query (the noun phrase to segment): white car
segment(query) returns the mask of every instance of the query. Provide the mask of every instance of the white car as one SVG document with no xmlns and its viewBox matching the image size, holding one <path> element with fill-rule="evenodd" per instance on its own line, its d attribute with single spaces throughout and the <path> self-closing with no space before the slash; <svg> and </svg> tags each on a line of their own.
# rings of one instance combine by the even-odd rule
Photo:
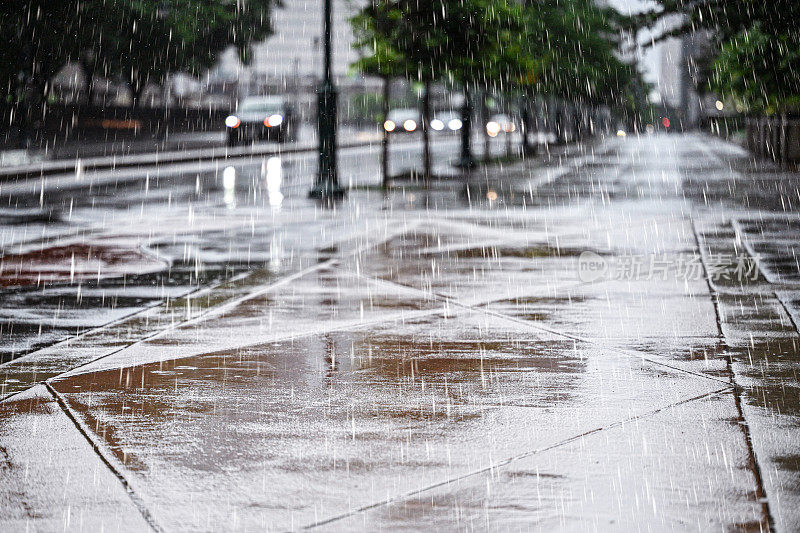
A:
<svg viewBox="0 0 800 533">
<path fill-rule="evenodd" d="M 452 111 L 446 111 L 434 114 L 434 118 L 431 122 L 431 128 L 436 131 L 455 131 L 460 130 L 463 126 L 460 113 Z"/>
<path fill-rule="evenodd" d="M 258 96 L 244 98 L 239 104 L 235 113 L 226 118 L 225 123 L 228 136 L 228 144 L 233 145 L 241 142 L 263 140 L 261 139 L 275 140 L 280 143 L 295 139 L 297 130 L 297 115 L 283 96 Z"/>
</svg>

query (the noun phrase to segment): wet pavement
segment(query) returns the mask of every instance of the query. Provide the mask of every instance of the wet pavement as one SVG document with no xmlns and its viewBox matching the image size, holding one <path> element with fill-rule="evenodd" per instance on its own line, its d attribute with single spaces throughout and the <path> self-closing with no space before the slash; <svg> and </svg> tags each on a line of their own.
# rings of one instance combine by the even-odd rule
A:
<svg viewBox="0 0 800 533">
<path fill-rule="evenodd" d="M 800 528 L 800 361 L 798 264 L 800 177 L 751 161 L 738 146 L 698 134 L 605 139 L 553 150 L 535 159 L 481 167 L 462 179 L 436 181 L 428 188 L 406 181 L 388 193 L 377 190 L 377 148 L 342 150 L 342 180 L 353 187 L 346 201 L 329 209 L 305 198 L 314 174 L 313 154 L 243 159 L 222 164 L 172 165 L 6 184 L 0 187 L 2 251 L 0 329 L 0 530 L 107 531 L 439 530 L 794 531 Z M 397 147 L 392 168 L 401 172 L 419 158 L 418 148 Z M 441 139 L 434 151 L 443 168 L 457 153 L 456 143 Z"/>
</svg>

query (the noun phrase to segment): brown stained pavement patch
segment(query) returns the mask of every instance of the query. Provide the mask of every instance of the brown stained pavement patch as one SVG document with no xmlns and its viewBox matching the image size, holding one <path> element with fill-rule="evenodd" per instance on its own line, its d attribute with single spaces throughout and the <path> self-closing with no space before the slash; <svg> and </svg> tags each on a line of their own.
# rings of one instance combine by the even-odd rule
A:
<svg viewBox="0 0 800 533">
<path fill-rule="evenodd" d="M 171 525 L 195 524 L 197 505 L 207 509 L 209 524 L 222 524 L 231 519 L 225 508 L 211 508 L 209 486 L 226 492 L 244 523 L 283 528 L 359 503 L 369 503 L 376 494 L 393 494 L 484 465 L 488 461 L 631 416 L 651 405 L 680 401 L 699 390 L 710 391 L 719 384 L 659 368 L 656 372 L 646 363 L 571 342 L 531 341 L 529 333 L 489 321 L 478 330 L 480 313 L 472 313 L 471 319 L 432 317 L 411 321 L 387 322 L 351 331 L 322 333 L 289 340 L 59 379 L 54 386 L 97 434 L 154 493 L 159 505 L 171 508 Z"/>
<path fill-rule="evenodd" d="M 734 414 L 729 395 L 720 395 L 677 406 L 622 428 L 612 428 L 536 454 L 503 467 L 458 480 L 341 518 L 320 527 L 321 531 L 350 531 L 428 528 L 432 529 L 507 530 L 627 531 L 636 530 L 646 523 L 663 530 L 698 530 L 765 531 L 768 526 L 759 501 L 746 489 L 753 481 L 746 451 L 741 444 L 739 428 L 728 423 L 727 417 Z M 704 421 L 701 425 L 688 422 L 698 416 Z M 679 457 L 681 464 L 678 468 L 672 461 Z"/>
<path fill-rule="evenodd" d="M 47 247 L 40 250 L 14 254 L 5 254 L 0 257 L 0 286 L 19 286 L 70 282 L 88 279 L 96 280 L 104 278 L 146 273 L 163 269 L 169 266 L 166 262 L 135 248 L 103 244 L 71 244 L 59 246 Z"/>
<path fill-rule="evenodd" d="M 735 530 L 767 525 L 738 402 L 725 383 L 709 379 L 724 373 L 703 374 L 707 359 L 726 366 L 730 353 L 721 346 L 709 291 L 704 284 L 613 283 L 579 286 L 572 265 L 581 243 L 604 242 L 604 253 L 667 251 L 678 254 L 694 248 L 675 159 L 697 157 L 695 143 L 676 137 L 624 144 L 612 175 L 602 166 L 567 173 L 538 192 L 537 205 L 558 205 L 560 213 L 542 223 L 503 228 L 502 243 L 488 240 L 490 228 L 453 219 L 425 226 L 434 216 L 423 214 L 423 230 L 408 232 L 331 269 L 325 269 L 140 345 L 51 384 L 81 421 L 153 496 L 148 500 L 167 530 L 292 529 L 340 515 L 330 530 L 430 529 Z M 530 197 L 499 190 L 500 200 L 481 213 Z M 789 447 L 794 442 L 763 425 L 753 435 L 769 434 Z M 541 235 L 562 224 L 559 243 Z M 792 405 L 771 401 L 768 409 Z M 684 151 L 675 157 L 675 138 Z"/>
<path fill-rule="evenodd" d="M 758 278 L 754 281 L 715 283 L 716 299 L 728 354 L 737 384 L 741 386 L 742 410 L 750 430 L 754 454 L 757 459 L 775 528 L 784 532 L 800 529 L 800 523 L 794 511 L 800 504 L 800 475 L 783 461 L 797 455 L 797 444 L 800 440 L 800 339 L 790 305 L 798 290 L 782 283 L 792 280 L 773 269 L 775 262 L 758 260 Z M 709 254 L 728 255 L 774 252 L 786 259 L 791 247 L 770 250 L 760 247 L 759 243 L 784 240 L 793 233 L 797 239 L 797 224 L 787 217 L 765 216 L 759 219 L 741 218 L 731 224 L 728 220 L 706 222 L 701 226 L 700 241 Z M 747 247 L 742 246 L 741 237 L 747 241 Z"/>
</svg>

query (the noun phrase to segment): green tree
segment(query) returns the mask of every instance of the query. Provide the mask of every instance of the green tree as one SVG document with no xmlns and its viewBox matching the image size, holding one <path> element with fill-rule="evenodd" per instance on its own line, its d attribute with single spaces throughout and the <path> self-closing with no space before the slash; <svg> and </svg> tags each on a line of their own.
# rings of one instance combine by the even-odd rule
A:
<svg viewBox="0 0 800 533">
<path fill-rule="evenodd" d="M 462 137 L 462 153 L 468 153 L 470 91 L 480 87 L 498 94 L 545 95 L 590 105 L 609 105 L 623 110 L 640 105 L 643 82 L 635 67 L 621 61 L 617 56 L 620 35 L 633 23 L 612 9 L 599 7 L 593 0 L 529 0 L 521 3 L 509 0 L 374 0 L 353 19 L 359 46 L 369 53 L 356 64 L 364 72 L 386 76 L 396 76 L 428 84 L 435 80 L 463 86 L 466 99 Z"/>
<path fill-rule="evenodd" d="M 800 4 L 795 0 L 776 0 L 768 2 L 752 0 L 707 0 L 703 2 L 686 2 L 679 0 L 658 0 L 659 8 L 637 17 L 634 25 L 652 27 L 663 21 L 672 21 L 678 14 L 680 22 L 663 34 L 661 39 L 707 29 L 714 48 L 707 87 L 736 101 L 749 110 L 771 113 L 797 110 L 800 103 L 800 18 Z"/>
<path fill-rule="evenodd" d="M 30 137 L 32 129 L 45 113 L 44 98 L 48 81 L 73 55 L 80 22 L 75 16 L 75 4 L 68 2 L 51 2 L 40 0 L 8 0 L 4 6 L 4 12 L 0 20 L 0 81 L 3 123 L 19 130 L 23 138 Z"/>
<path fill-rule="evenodd" d="M 251 43 L 263 40 L 272 33 L 270 13 L 275 0 L 250 0 L 243 2 L 208 0 L 92 0 L 78 3 L 78 8 L 81 21 L 81 55 L 93 57 L 105 75 L 118 75 L 130 83 L 136 97 L 148 82 L 161 83 L 169 72 L 181 71 L 196 75 L 213 65 L 218 59 L 220 53 L 232 45 L 236 47 L 243 62 L 249 60 Z"/>
<path fill-rule="evenodd" d="M 506 76 L 512 71 L 517 75 L 520 71 L 516 62 L 519 57 L 517 40 L 521 10 L 518 4 L 509 0 L 373 0 L 351 20 L 357 37 L 356 46 L 366 50 L 366 55 L 355 64 L 361 71 L 386 77 L 399 77 L 424 84 L 421 126 L 424 138 L 424 177 L 429 178 L 431 169 L 428 130 L 430 119 L 430 84 L 437 81 L 463 84 L 466 93 L 471 85 Z"/>
<path fill-rule="evenodd" d="M 630 109 L 642 104 L 638 95 L 643 82 L 635 66 L 621 61 L 618 56 L 621 37 L 630 24 L 629 19 L 610 8 L 602 8 L 591 0 L 565 0 L 560 2 L 527 2 L 526 9 L 524 42 L 527 48 L 525 55 L 529 60 L 528 70 L 519 85 L 525 93 L 554 97 L 591 106 L 607 105 L 620 111 Z"/>
<path fill-rule="evenodd" d="M 244 2 L 204 0 L 6 0 L 0 24 L 0 85 L 4 90 L 2 101 L 6 125 L 15 118 L 23 126 L 44 112 L 43 97 L 50 79 L 69 61 L 78 61 L 92 74 L 97 71 L 108 77 L 118 76 L 129 82 L 136 96 L 148 82 L 160 83 L 169 72 L 183 71 L 197 74 L 214 63 L 225 49 L 234 45 L 243 61 L 249 60 L 251 43 L 265 39 L 271 33 L 270 12 L 278 0 L 248 0 Z"/>
<path fill-rule="evenodd" d="M 708 81 L 708 87 L 726 99 L 735 101 L 738 108 L 761 111 L 768 114 L 800 110 L 800 39 L 800 35 L 778 34 L 765 31 L 760 23 L 742 31 L 720 45 L 719 53 L 711 66 L 711 74 Z"/>
</svg>

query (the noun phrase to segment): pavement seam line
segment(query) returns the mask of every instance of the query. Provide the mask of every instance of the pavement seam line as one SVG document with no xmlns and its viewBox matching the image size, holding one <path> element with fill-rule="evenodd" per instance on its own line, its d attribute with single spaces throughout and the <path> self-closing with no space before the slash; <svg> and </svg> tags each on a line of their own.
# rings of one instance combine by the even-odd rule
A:
<svg viewBox="0 0 800 533">
<path fill-rule="evenodd" d="M 736 217 L 730 219 L 730 224 L 735 233 L 745 250 L 751 257 L 765 280 L 771 285 L 784 285 L 790 288 L 797 288 L 798 283 L 781 281 L 777 279 L 773 272 L 764 267 L 764 262 L 760 254 L 757 253 L 751 242 L 747 239 L 746 234 L 741 224 L 741 218 Z M 795 217 L 788 216 L 784 217 L 777 216 L 775 217 L 769 217 L 773 220 L 779 220 L 784 221 Z"/>
<path fill-rule="evenodd" d="M 653 364 L 696 377 L 717 382 L 729 386 L 737 386 L 731 382 L 709 375 L 685 369 L 657 360 L 642 352 L 606 345 L 600 342 L 532 323 L 480 306 L 463 303 L 453 298 L 434 292 L 427 292 L 421 289 L 403 284 L 357 273 L 351 273 L 347 271 L 343 271 L 350 275 L 372 280 L 385 284 L 396 285 L 434 298 L 440 301 L 475 312 L 512 322 L 521 326 L 541 332 L 545 332 L 571 340 L 588 344 L 623 355 L 643 360 Z"/>
<path fill-rule="evenodd" d="M 618 420 L 609 424 L 591 429 L 577 435 L 563 439 L 554 443 L 509 457 L 493 463 L 488 466 L 475 470 L 438 482 L 369 504 L 341 514 L 309 524 L 300 528 L 306 530 L 330 524 L 373 509 L 409 499 L 428 491 L 507 466 L 513 462 L 532 457 L 574 442 L 586 437 L 631 423 L 640 421 L 656 415 L 671 408 L 696 401 L 732 392 L 732 387 L 726 387 L 681 400 L 672 403 L 623 420 Z"/>
<path fill-rule="evenodd" d="M 742 387 L 737 383 L 732 357 L 728 354 L 725 358 L 727 368 L 733 385 L 733 392 L 734 402 L 740 421 L 739 425 L 742 431 L 749 459 L 752 463 L 752 470 L 756 487 L 756 491 L 762 505 L 762 512 L 766 517 L 768 531 L 775 531 L 775 523 L 765 485 L 760 463 L 756 454 L 751 431 L 745 415 L 741 398 Z M 718 292 L 715 287 L 703 244 L 694 218 L 690 214 L 691 224 L 709 292 L 715 312 L 719 333 L 722 341 L 727 345 L 726 338 L 724 332 Z M 764 274 L 756 260 L 756 267 Z M 701 144 L 704 150 L 711 152 L 708 148 Z M 721 159 L 717 158 L 718 164 L 722 163 Z M 734 228 L 735 233 L 739 235 L 738 230 Z"/>
<path fill-rule="evenodd" d="M 339 260 L 334 258 L 318 264 L 281 279 L 275 282 L 234 300 L 224 303 L 217 307 L 212 308 L 201 314 L 185 321 L 171 324 L 167 328 L 159 330 L 95 359 L 85 362 L 57 375 L 46 379 L 44 382 L 49 382 L 83 367 L 89 365 L 118 353 L 131 347 L 158 337 L 163 334 L 169 333 L 175 330 L 195 323 L 203 319 L 211 318 L 227 311 L 231 308 L 244 302 L 261 295 L 276 287 L 281 286 L 307 274 L 328 266 Z"/>
<path fill-rule="evenodd" d="M 98 333 L 105 329 L 118 325 L 130 319 L 164 305 L 168 302 L 162 301 L 158 301 L 139 310 L 123 316 L 94 328 L 91 328 L 79 334 L 38 349 L 0 364 L 0 370 L 4 367 L 36 355 L 45 350 L 67 344 L 83 338 L 91 334 Z M 171 300 L 178 300 L 183 298 L 200 296 L 204 293 L 222 286 L 226 283 L 235 282 L 245 278 L 252 274 L 252 271 L 248 271 L 211 285 L 196 288 L 173 298 Z"/>
<path fill-rule="evenodd" d="M 338 259 L 334 258 L 279 280 L 274 283 L 262 288 L 254 292 L 259 294 L 250 293 L 249 294 L 215 308 L 210 309 L 203 313 L 186 321 L 170 324 L 167 328 L 158 330 L 94 359 L 78 365 L 60 373 L 40 381 L 30 383 L 29 389 L 39 383 L 47 383 L 81 368 L 121 352 L 129 348 L 175 330 L 211 316 L 211 312 L 224 306 L 223 313 L 229 309 L 228 303 L 237 305 L 253 297 L 256 297 L 265 291 L 292 281 L 300 274 L 304 275 L 329 265 L 329 263 L 335 263 Z M 27 389 L 22 389 L 0 398 L 0 403 L 4 402 Z"/>
<path fill-rule="evenodd" d="M 347 331 L 358 331 L 363 327 L 401 320 L 423 318 L 427 316 L 439 314 L 447 315 L 447 311 L 444 307 L 431 309 L 402 312 L 385 316 L 369 321 L 355 320 L 342 324 L 317 330 L 294 334 L 278 335 L 265 341 L 252 344 L 240 345 L 238 349 L 250 348 L 267 344 L 284 342 L 292 340 L 301 339 L 311 336 Z M 110 354 L 86 363 L 61 374 L 46 379 L 41 383 L 49 383 L 82 374 L 72 374 L 75 370 L 115 354 Z M 206 353 L 189 355 L 171 359 L 175 361 L 188 358 L 213 354 L 217 350 Z M 0 403 L 17 394 L 24 391 L 14 393 L 8 397 L 0 399 Z M 143 366 L 138 364 L 133 366 Z"/>
<path fill-rule="evenodd" d="M 167 329 L 157 331 L 113 351 L 40 381 L 32 383 L 28 387 L 4 396 L 0 398 L 0 403 L 4 402 L 32 387 L 39 383 L 50 382 L 83 367 L 116 354 L 140 343 L 153 339 L 160 335 L 212 316 L 211 312 L 224 307 L 223 313 L 229 308 L 268 292 L 279 286 L 283 285 L 317 270 L 329 267 L 347 257 L 360 254 L 364 251 L 379 245 L 398 235 L 401 235 L 416 228 L 420 222 L 406 223 L 399 229 L 388 234 L 385 238 L 378 242 L 369 244 L 365 244 L 348 253 L 342 258 L 332 258 L 280 279 L 268 285 L 239 298 L 225 303 L 189 320 L 170 325 Z M 354 329 L 354 325 L 346 325 L 341 327 L 323 331 L 330 331 Z M 435 314 L 437 312 L 443 312 L 442 309 L 425 310 L 425 313 Z M 321 333 L 319 330 L 295 337 Z M 397 320 L 401 316 L 392 318 Z"/>
<path fill-rule="evenodd" d="M 130 347 L 155 338 L 180 328 L 188 326 L 200 321 L 218 316 L 230 310 L 243 303 L 268 293 L 277 288 L 316 271 L 331 267 L 340 262 L 343 258 L 334 257 L 306 268 L 261 287 L 242 296 L 226 302 L 216 307 L 209 309 L 197 316 L 185 321 L 170 325 L 167 329 L 161 330 L 140 339 L 113 352 L 75 367 L 56 376 L 52 376 L 48 381 L 55 379 L 60 376 L 71 372 L 122 351 Z M 389 238 L 377 243 L 361 246 L 345 255 L 345 257 L 358 254 L 364 250 L 379 245 Z M 407 225 L 393 233 L 401 234 L 410 230 Z"/>
<path fill-rule="evenodd" d="M 788 304 L 785 300 L 786 297 L 782 291 L 774 291 L 774 295 L 781 305 L 789 320 L 792 325 L 797 333 L 800 334 L 800 326 L 797 322 L 792 312 L 791 312 Z"/>
<path fill-rule="evenodd" d="M 690 214 L 690 223 L 703 270 L 704 276 L 711 300 L 715 315 L 716 324 L 719 338 L 724 342 L 725 337 L 722 325 L 723 322 L 719 307 L 719 300 L 718 293 L 709 268 L 705 249 L 701 241 L 698 229 L 694 219 Z"/>
<path fill-rule="evenodd" d="M 29 388 L 34 386 L 38 383 L 46 383 L 86 366 L 114 355 L 139 344 L 153 339 L 182 327 L 192 324 L 200 320 L 212 317 L 211 312 L 224 307 L 223 313 L 229 309 L 230 304 L 237 305 L 258 296 L 271 289 L 294 280 L 299 275 L 304 275 L 334 263 L 339 259 L 334 258 L 303 270 L 260 289 L 237 299 L 208 310 L 204 313 L 185 321 L 171 324 L 164 329 L 160 329 L 101 356 L 81 364 L 41 381 L 32 382 Z M 0 398 L 0 402 L 4 402 L 27 389 L 22 389 Z"/>
<path fill-rule="evenodd" d="M 762 266 L 763 260 L 760 255 L 755 252 L 750 242 L 745 239 L 744 233 L 741 229 L 742 217 L 735 217 L 728 220 L 714 222 L 722 225 L 727 224 L 731 226 L 738 240 L 741 242 L 745 252 L 750 255 L 753 260 L 756 267 L 759 271 L 764 279 L 763 285 L 768 285 L 767 289 L 760 286 L 756 286 L 751 288 L 745 288 L 740 285 L 738 290 L 719 285 L 713 281 L 713 277 L 707 277 L 707 282 L 718 295 L 733 296 L 759 296 L 769 293 L 798 290 L 800 287 L 800 282 L 782 281 L 777 281 L 771 280 Z M 777 219 L 783 221 L 789 218 L 798 218 L 800 215 L 796 216 L 779 216 L 773 217 L 769 217 L 769 219 Z M 694 228 L 694 231 L 699 235 L 700 231 Z M 705 248 L 700 250 L 701 254 L 705 253 Z M 713 237 L 719 240 L 720 237 Z M 703 241 L 707 241 L 704 236 Z"/>
<path fill-rule="evenodd" d="M 62 410 L 89 444 L 94 452 L 121 483 L 125 491 L 137 509 L 153 531 L 157 533 L 163 533 L 164 529 L 160 526 L 123 471 L 124 467 L 115 459 L 104 452 L 102 444 L 92 437 L 92 431 L 69 406 L 65 398 L 48 382 L 43 382 L 46 388 Z"/>
</svg>

